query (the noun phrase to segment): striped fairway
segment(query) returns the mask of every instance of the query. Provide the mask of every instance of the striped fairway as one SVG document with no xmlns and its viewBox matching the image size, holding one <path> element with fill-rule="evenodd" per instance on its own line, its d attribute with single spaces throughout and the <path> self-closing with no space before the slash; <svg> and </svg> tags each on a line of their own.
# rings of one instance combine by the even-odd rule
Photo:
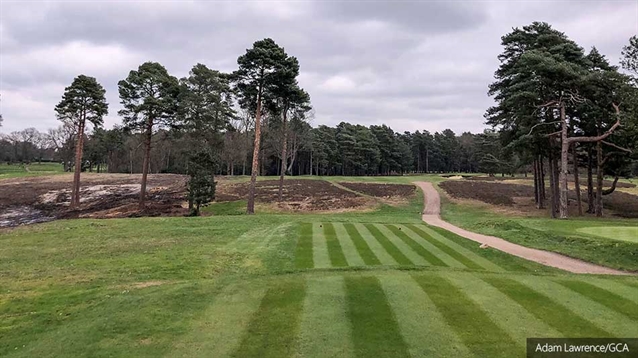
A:
<svg viewBox="0 0 638 358">
<path fill-rule="evenodd" d="M 291 356 L 295 347 L 295 342 L 305 296 L 305 282 L 300 279 L 286 279 L 272 282 L 262 300 L 258 310 L 254 314 L 248 326 L 241 343 L 232 356 L 236 357 L 287 357 Z"/>
<path fill-rule="evenodd" d="M 416 265 L 425 266 L 430 266 L 431 264 L 423 257 L 421 252 L 416 251 L 407 243 L 399 237 L 392 232 L 388 226 L 379 224 L 374 224 L 378 231 L 390 241 L 409 261 Z"/>
<path fill-rule="evenodd" d="M 519 350 L 515 341 L 511 339 L 506 331 L 494 323 L 480 305 L 474 302 L 463 292 L 457 288 L 448 280 L 434 273 L 428 273 L 414 276 L 417 282 L 432 301 L 450 326 L 456 333 L 469 350 L 479 357 L 490 357 L 501 356 L 514 357 Z"/>
<path fill-rule="evenodd" d="M 448 267 L 473 270 L 503 271 L 503 269 L 486 258 L 458 244 L 423 225 L 401 225 L 337 223 L 326 222 L 322 223 L 303 223 L 299 225 L 297 244 L 295 251 L 295 267 L 299 269 L 372 266 L 383 265 L 389 266 L 396 265 Z"/>
<path fill-rule="evenodd" d="M 229 285 L 212 299 L 212 303 L 188 334 L 177 344 L 175 349 L 167 356 L 176 357 L 228 357 L 239 345 L 244 329 L 250 321 L 253 315 L 258 309 L 267 289 L 262 285 Z"/>
<path fill-rule="evenodd" d="M 365 265 L 380 265 L 381 263 L 366 241 L 355 227 L 353 224 L 344 224 L 343 226 L 356 248 Z"/>
<path fill-rule="evenodd" d="M 443 248 L 443 246 L 447 247 L 446 252 L 451 255 L 452 252 L 457 253 L 455 258 L 465 264 L 469 268 L 474 268 L 483 269 L 491 271 L 504 271 L 502 268 L 491 261 L 465 248 L 428 227 L 424 225 L 406 225 L 412 230 L 423 237 L 424 236 L 432 239 L 432 242 L 438 242 L 440 247 Z"/>
<path fill-rule="evenodd" d="M 333 226 L 335 230 L 336 235 L 342 249 L 347 262 L 349 266 L 364 266 L 366 265 L 359 252 L 352 238 L 351 238 L 343 224 L 339 223 L 334 223 Z"/>
<path fill-rule="evenodd" d="M 323 233 L 323 226 L 319 223 L 312 223 L 312 239 L 313 245 L 312 247 L 314 268 L 327 268 L 332 266 L 328 252 L 328 248 L 327 244 L 326 239 Z"/>
<path fill-rule="evenodd" d="M 635 303 L 626 296 L 600 288 L 605 282 L 623 287 L 621 283 L 599 278 L 564 276 L 536 276 L 525 274 L 497 274 L 478 271 L 425 271 L 407 272 L 385 270 L 376 272 L 343 271 L 328 273 L 321 271 L 281 276 L 239 285 L 230 285 L 211 298 L 211 306 L 193 326 L 192 330 L 179 341 L 169 356 L 196 357 L 413 357 L 524 357 L 526 337 L 632 337 L 638 335 L 635 314 Z"/>
<path fill-rule="evenodd" d="M 409 357 L 408 348 L 400 332 L 397 322 L 378 279 L 372 276 L 346 277 L 346 285 L 348 301 L 348 314 L 352 327 L 352 334 L 355 351 L 355 355 L 362 358 L 371 357 Z"/>
<path fill-rule="evenodd" d="M 345 224 L 347 228 L 352 227 L 351 230 L 355 230 L 361 237 L 370 249 L 371 253 L 375 256 L 382 265 L 398 265 L 397 261 L 393 257 L 366 227 L 362 224 Z M 364 255 L 361 256 L 365 257 Z"/>
<path fill-rule="evenodd" d="M 298 355 L 304 357 L 354 357 L 351 336 L 351 326 L 347 314 L 347 305 L 344 280 L 342 276 L 327 277 L 309 278 L 307 282 L 307 291 L 302 316 L 300 333 L 298 341 Z"/>
<path fill-rule="evenodd" d="M 497 263 L 501 261 L 455 239 L 424 225 L 400 224 L 322 222 L 298 224 L 294 259 L 295 270 L 241 284 L 229 285 L 211 298 L 210 306 L 175 346 L 169 356 L 198 357 L 398 357 L 524 357 L 527 337 L 638 337 L 638 291 L 631 278 L 618 279 L 584 275 L 543 274 L 537 275 L 524 271 L 505 272 Z M 250 232 L 232 244 L 243 250 L 248 249 L 246 242 L 252 241 L 265 246 L 289 227 L 280 226 L 272 230 Z"/>
<path fill-rule="evenodd" d="M 331 265 L 334 267 L 339 267 L 348 266 L 339 238 L 337 236 L 336 232 L 332 223 L 324 223 L 320 226 L 323 226 L 323 232 L 326 242 Z"/>
<path fill-rule="evenodd" d="M 399 327 L 407 345 L 411 357 L 468 357 L 472 356 L 467 348 L 446 321 L 437 308 L 411 276 L 407 274 L 390 274 L 388 275 L 379 275 L 379 279 L 397 320 Z"/>
</svg>

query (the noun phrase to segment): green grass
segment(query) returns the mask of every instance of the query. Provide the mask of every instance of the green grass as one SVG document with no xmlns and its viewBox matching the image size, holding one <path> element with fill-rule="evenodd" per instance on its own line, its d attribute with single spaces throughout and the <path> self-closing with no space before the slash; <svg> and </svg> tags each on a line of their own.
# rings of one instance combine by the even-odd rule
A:
<svg viewBox="0 0 638 358">
<path fill-rule="evenodd" d="M 415 197 L 409 204 L 398 207 L 385 205 L 370 213 L 230 215 L 230 206 L 208 207 L 215 215 L 202 217 L 148 218 L 101 220 L 65 220 L 0 231 L 0 356 L 5 357 L 346 357 L 405 356 L 418 357 L 505 357 L 524 356 L 526 337 L 595 336 L 638 336 L 638 278 L 569 274 L 490 249 L 480 249 L 476 243 L 420 222 L 421 197 Z M 387 181 L 405 180 L 402 176 Z"/>
<path fill-rule="evenodd" d="M 201 208 L 202 213 L 208 213 L 214 215 L 245 215 L 247 202 L 244 200 L 238 200 L 240 201 L 224 202 L 215 202 L 211 203 L 206 206 Z"/>
<path fill-rule="evenodd" d="M 352 332 L 355 355 L 362 358 L 369 357 L 409 357 L 407 347 L 399 330 L 398 324 L 377 277 L 364 276 L 362 277 L 346 277 L 349 319 L 352 324 Z"/>
<path fill-rule="evenodd" d="M 381 263 L 369 246 L 357 230 L 353 224 L 345 224 L 344 226 L 346 229 L 348 234 L 353 241 L 360 255 L 364 261 L 366 265 L 372 266 L 375 265 L 380 265 Z"/>
<path fill-rule="evenodd" d="M 6 163 L 0 163 L 0 179 L 13 178 L 58 174 L 64 173 L 62 164 L 56 163 L 42 162 L 44 163 L 32 163 L 28 165 L 20 164 L 7 165 Z"/>
<path fill-rule="evenodd" d="M 298 238 L 297 246 L 297 250 L 295 255 L 296 265 L 297 268 L 310 268 L 314 267 L 313 256 L 313 236 L 312 225 L 308 223 L 303 223 L 299 225 L 300 230 Z"/>
<path fill-rule="evenodd" d="M 305 282 L 299 278 L 274 281 L 268 289 L 258 310 L 254 315 L 246 330 L 242 341 L 233 356 L 238 357 L 270 357 L 277 358 L 291 356 L 298 330 L 305 294 Z"/>
<path fill-rule="evenodd" d="M 576 232 L 598 236 L 614 240 L 620 240 L 638 244 L 638 226 L 628 227 L 624 227 L 605 226 L 601 227 L 588 227 L 578 228 Z"/>
<path fill-rule="evenodd" d="M 638 222 L 634 219 L 586 219 L 572 218 L 568 220 L 559 220 L 546 218 L 505 216 L 491 212 L 483 208 L 462 204 L 455 204 L 447 202 L 443 206 L 442 217 L 447 221 L 468 230 L 484 234 L 500 237 L 512 242 L 526 246 L 555 252 L 613 268 L 630 271 L 638 271 L 638 243 L 632 235 Z M 620 231 L 620 235 L 612 235 L 613 230 Z M 605 237 L 598 235 L 605 232 Z"/>
</svg>

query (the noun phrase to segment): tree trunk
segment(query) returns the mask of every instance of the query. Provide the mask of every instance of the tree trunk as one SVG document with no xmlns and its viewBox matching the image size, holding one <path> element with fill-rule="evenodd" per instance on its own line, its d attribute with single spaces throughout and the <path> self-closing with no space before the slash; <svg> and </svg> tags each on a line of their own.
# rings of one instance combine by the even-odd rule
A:
<svg viewBox="0 0 638 358">
<path fill-rule="evenodd" d="M 425 171 L 426 169 L 426 174 L 429 173 L 429 151 L 426 147 L 426 160 L 425 164 L 426 167 Z"/>
<path fill-rule="evenodd" d="M 603 213 L 603 203 L 602 199 L 603 185 L 603 163 L 602 148 L 602 144 L 599 140 L 596 145 L 597 149 L 597 182 L 595 198 L 595 213 L 597 217 L 602 217 Z"/>
<path fill-rule="evenodd" d="M 551 203 L 551 214 L 552 218 L 556 218 L 559 213 L 559 198 L 560 194 L 559 185 L 559 177 L 557 161 L 555 157 L 554 153 L 550 153 L 549 163 L 550 171 L 550 181 Z"/>
<path fill-rule="evenodd" d="M 253 153 L 251 177 L 249 187 L 249 192 L 247 206 L 247 214 L 254 214 L 255 194 L 255 189 L 257 176 L 259 169 L 260 142 L 261 130 L 261 95 L 262 90 L 261 85 L 258 90 L 257 103 L 257 107 L 255 117 L 255 133 Z"/>
<path fill-rule="evenodd" d="M 559 197 L 559 218 L 564 219 L 568 218 L 568 180 L 567 176 L 568 168 L 568 153 L 570 144 L 568 140 L 568 131 L 565 112 L 565 107 L 564 103 L 561 103 L 560 110 L 561 134 L 561 150 L 560 163 L 559 180 L 560 190 Z"/>
<path fill-rule="evenodd" d="M 73 182 L 71 200 L 70 205 L 71 209 L 75 210 L 79 207 L 80 201 L 80 179 L 82 162 L 83 146 L 83 138 L 85 122 L 85 116 L 84 114 L 78 127 L 75 158 L 75 164 Z"/>
<path fill-rule="evenodd" d="M 278 197 L 278 201 L 282 201 L 283 192 L 283 188 L 284 178 L 287 167 L 287 113 L 287 109 L 284 109 L 283 114 L 283 135 L 282 144 L 281 163 L 280 176 L 279 180 Z"/>
<path fill-rule="evenodd" d="M 575 144 L 573 150 L 573 156 L 574 178 L 574 184 L 575 188 L 577 205 L 578 209 L 578 215 L 581 216 L 583 215 L 583 211 L 581 199 L 581 191 L 579 179 L 579 170 L 577 150 L 577 146 Z"/>
<path fill-rule="evenodd" d="M 591 144 L 588 149 L 588 156 L 587 179 L 587 186 L 588 202 L 588 206 L 587 213 L 595 213 L 595 198 L 593 180 L 593 152 Z"/>
<path fill-rule="evenodd" d="M 541 205 L 541 209 L 545 207 L 545 205 L 547 198 L 546 194 L 545 177 L 545 168 L 544 166 L 543 155 L 539 156 L 539 160 L 540 182 L 540 187 Z"/>
<path fill-rule="evenodd" d="M 147 176 L 149 171 L 152 134 L 153 119 L 148 118 L 145 136 L 144 141 L 144 153 L 142 173 L 142 178 L 140 194 L 139 205 L 139 209 L 142 210 L 145 208 L 146 192 Z"/>
<path fill-rule="evenodd" d="M 312 177 L 313 173 L 313 152 L 311 149 L 310 154 L 310 160 L 309 173 Z"/>
</svg>

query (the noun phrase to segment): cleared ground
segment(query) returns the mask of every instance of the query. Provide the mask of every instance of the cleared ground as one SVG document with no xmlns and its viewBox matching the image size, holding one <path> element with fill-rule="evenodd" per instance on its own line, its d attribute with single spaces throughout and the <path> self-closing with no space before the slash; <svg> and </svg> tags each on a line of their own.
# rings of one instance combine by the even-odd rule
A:
<svg viewBox="0 0 638 358">
<path fill-rule="evenodd" d="M 75 218 L 80 217 L 103 218 L 140 216 L 183 215 L 187 210 L 183 209 L 185 176 L 166 174 L 158 174 L 150 175 L 148 181 L 148 209 L 144 212 L 139 212 L 137 205 L 139 195 L 141 175 L 83 173 L 81 179 L 81 203 L 78 211 L 69 210 L 70 195 L 73 178 L 71 172 L 52 176 L 37 176 L 17 177 L 0 180 L 0 226 L 11 226 L 51 220 L 58 218 Z"/>
<path fill-rule="evenodd" d="M 532 180 L 516 179 L 516 181 L 526 184 L 513 184 L 508 182 L 515 180 L 501 180 L 481 181 L 474 178 L 468 180 L 456 180 L 444 181 L 438 185 L 447 193 L 454 198 L 476 200 L 486 203 L 511 207 L 514 212 L 520 212 L 530 214 L 546 214 L 545 212 L 537 210 L 534 203 L 534 192 Z M 638 218 L 638 196 L 619 190 L 617 190 L 611 194 L 603 197 L 603 204 L 608 216 L 616 216 L 628 218 Z M 570 195 L 570 213 L 574 216 L 577 212 L 575 191 L 571 190 Z M 586 208 L 586 192 L 583 191 L 581 199 Z M 623 188 L 632 188 L 634 184 L 621 183 Z M 549 198 L 548 188 L 546 194 Z"/>
</svg>

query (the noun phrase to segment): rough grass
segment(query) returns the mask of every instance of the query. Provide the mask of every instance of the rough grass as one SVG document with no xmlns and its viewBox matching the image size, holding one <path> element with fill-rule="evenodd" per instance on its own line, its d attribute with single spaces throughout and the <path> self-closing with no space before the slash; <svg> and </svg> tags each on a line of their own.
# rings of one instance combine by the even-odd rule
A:
<svg viewBox="0 0 638 358">
<path fill-rule="evenodd" d="M 0 179 L 13 178 L 59 174 L 65 173 L 64 172 L 62 164 L 45 162 L 46 163 L 32 163 L 27 165 L 23 164 L 16 164 L 8 165 L 5 163 L 0 163 Z"/>
<path fill-rule="evenodd" d="M 527 217 L 504 217 L 484 209 L 462 204 L 444 203 L 442 217 L 447 221 L 468 230 L 498 237 L 526 246 L 556 252 L 598 264 L 618 269 L 632 271 L 638 271 L 638 242 L 624 241 L 620 238 L 604 237 L 590 233 L 593 231 L 597 233 L 605 233 L 608 227 L 614 230 L 633 231 L 638 222 L 630 219 L 591 219 L 585 220 L 574 218 L 567 220 L 557 220 Z"/>
</svg>

